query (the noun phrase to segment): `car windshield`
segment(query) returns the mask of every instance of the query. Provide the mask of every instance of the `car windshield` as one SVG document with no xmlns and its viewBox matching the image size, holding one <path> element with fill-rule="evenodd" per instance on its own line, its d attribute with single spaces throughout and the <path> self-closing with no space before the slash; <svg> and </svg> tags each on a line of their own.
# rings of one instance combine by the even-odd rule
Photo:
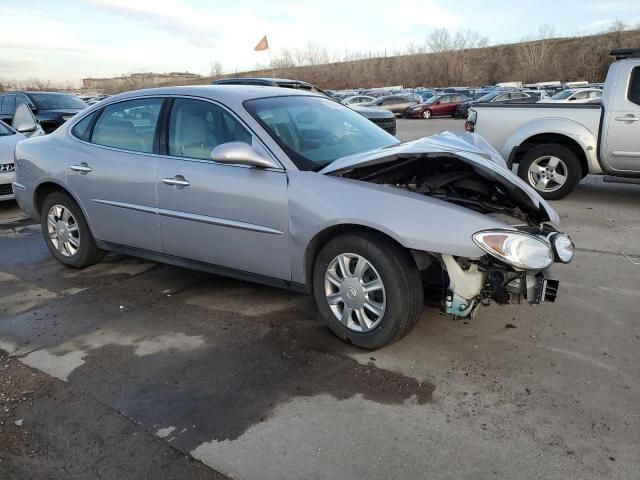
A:
<svg viewBox="0 0 640 480">
<path fill-rule="evenodd" d="M 482 96 L 477 99 L 477 102 L 488 102 L 490 101 L 498 95 L 498 92 L 489 92 Z"/>
<path fill-rule="evenodd" d="M 422 103 L 424 104 L 432 104 L 436 102 L 437 101 L 441 100 L 442 96 L 435 95 L 427 99 Z"/>
<path fill-rule="evenodd" d="M 339 158 L 399 143 L 397 139 L 354 111 L 335 102 L 321 97 L 301 96 L 280 96 L 252 100 L 245 102 L 245 107 L 253 117 L 261 123 L 270 134 L 286 152 L 299 169 L 317 171 Z"/>
<path fill-rule="evenodd" d="M 83 109 L 88 106 L 84 101 L 72 95 L 53 93 L 32 93 L 28 95 L 35 105 L 40 110 L 72 109 Z"/>
<path fill-rule="evenodd" d="M 569 97 L 575 93 L 575 91 L 571 90 L 564 90 L 552 96 L 551 99 L 556 100 L 561 100 L 569 98 Z"/>
</svg>

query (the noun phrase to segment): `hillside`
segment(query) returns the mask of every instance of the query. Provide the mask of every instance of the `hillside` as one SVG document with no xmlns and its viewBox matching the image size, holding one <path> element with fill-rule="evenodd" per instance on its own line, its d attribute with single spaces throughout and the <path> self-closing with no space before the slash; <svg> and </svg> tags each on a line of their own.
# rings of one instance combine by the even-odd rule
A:
<svg viewBox="0 0 640 480">
<path fill-rule="evenodd" d="M 580 37 L 564 38 L 495 46 L 457 51 L 384 57 L 326 64 L 275 69 L 276 77 L 293 78 L 308 81 L 327 89 L 342 89 L 356 87 L 369 87 L 389 85 L 420 86 L 489 85 L 506 81 L 520 81 L 527 82 L 559 80 L 564 81 L 587 80 L 593 82 L 603 81 L 609 65 L 613 60 L 609 55 L 611 48 L 640 47 L 640 29 Z M 273 73 L 270 69 L 241 72 L 238 76 L 270 77 Z M 215 77 L 203 77 L 196 83 L 209 84 Z"/>
</svg>

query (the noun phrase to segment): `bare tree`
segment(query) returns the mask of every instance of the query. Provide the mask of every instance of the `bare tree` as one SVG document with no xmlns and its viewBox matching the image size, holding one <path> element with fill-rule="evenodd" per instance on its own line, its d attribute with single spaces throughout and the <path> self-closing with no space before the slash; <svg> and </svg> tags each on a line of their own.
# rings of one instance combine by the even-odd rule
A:
<svg viewBox="0 0 640 480">
<path fill-rule="evenodd" d="M 210 74 L 211 77 L 218 78 L 222 77 L 223 73 L 223 66 L 221 62 L 217 60 L 214 60 L 211 65 Z"/>
<path fill-rule="evenodd" d="M 554 31 L 552 27 L 548 25 L 544 25 L 540 27 L 537 36 L 525 38 L 517 45 L 517 57 L 524 70 L 524 81 L 532 81 L 536 79 L 548 59 L 551 49 L 552 44 L 550 41 L 554 35 Z"/>
</svg>

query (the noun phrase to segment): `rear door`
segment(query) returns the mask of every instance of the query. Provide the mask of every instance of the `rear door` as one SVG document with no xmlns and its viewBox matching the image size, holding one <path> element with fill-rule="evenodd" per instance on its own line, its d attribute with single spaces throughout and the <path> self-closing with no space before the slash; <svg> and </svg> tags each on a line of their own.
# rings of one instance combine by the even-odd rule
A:
<svg viewBox="0 0 640 480">
<path fill-rule="evenodd" d="M 265 155 L 269 155 L 258 140 L 237 117 L 220 105 L 210 101 L 188 98 L 175 98 L 168 116 L 166 154 L 159 158 L 157 171 L 158 209 L 164 250 L 166 254 L 269 277 L 289 280 L 291 276 L 289 245 L 289 219 L 286 172 L 282 169 L 261 169 L 239 165 L 219 164 L 211 160 L 210 155 L 213 148 L 223 143 L 239 141 L 251 144 Z"/>
<path fill-rule="evenodd" d="M 153 153 L 157 123 L 164 99 L 160 98 L 144 98 L 114 103 L 81 120 L 72 127 L 71 134 L 79 140 L 69 159 L 67 182 L 83 207 L 96 239 L 155 252 L 161 252 L 161 243 L 158 219 L 156 212 L 156 172 L 157 156 Z"/>
<path fill-rule="evenodd" d="M 610 106 L 609 111 L 605 111 L 606 119 L 602 134 L 604 161 L 612 170 L 640 173 L 640 65 L 627 64 L 621 67 L 614 88 L 604 94 L 611 95 L 603 104 Z"/>
</svg>

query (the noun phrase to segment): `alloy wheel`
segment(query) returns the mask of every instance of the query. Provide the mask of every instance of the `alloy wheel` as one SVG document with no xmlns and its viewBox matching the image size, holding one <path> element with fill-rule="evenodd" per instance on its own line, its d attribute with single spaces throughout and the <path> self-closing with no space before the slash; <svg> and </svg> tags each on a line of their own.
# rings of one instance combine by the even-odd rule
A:
<svg viewBox="0 0 640 480">
<path fill-rule="evenodd" d="M 561 188 L 566 183 L 568 175 L 568 168 L 563 160 L 555 156 L 543 156 L 533 161 L 528 170 L 528 182 L 537 190 L 543 192 L 552 192 Z"/>
<path fill-rule="evenodd" d="M 47 229 L 49 238 L 52 244 L 60 254 L 66 257 L 72 257 L 77 253 L 80 247 L 80 233 L 78 223 L 69 209 L 62 205 L 56 204 L 51 207 L 47 215 Z"/>
<path fill-rule="evenodd" d="M 325 293 L 327 301 L 334 316 L 347 328 L 356 332 L 367 332 L 377 327 L 382 320 L 386 307 L 386 292 L 382 279 L 373 265 L 363 256 L 351 253 L 344 253 L 335 257 L 329 264 L 325 273 Z"/>
</svg>

